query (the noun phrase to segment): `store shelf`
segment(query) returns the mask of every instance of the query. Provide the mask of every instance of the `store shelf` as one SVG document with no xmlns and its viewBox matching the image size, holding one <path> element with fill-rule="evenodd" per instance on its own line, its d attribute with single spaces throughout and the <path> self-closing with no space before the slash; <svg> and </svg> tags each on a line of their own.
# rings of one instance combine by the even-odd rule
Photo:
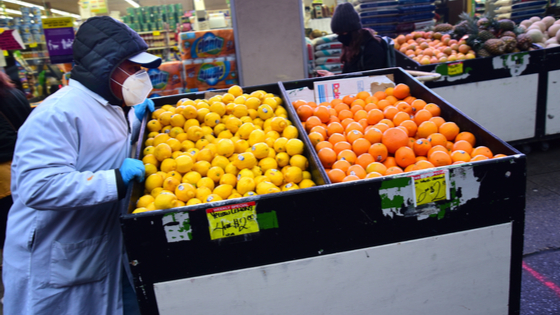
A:
<svg viewBox="0 0 560 315">
<path fill-rule="evenodd" d="M 153 34 L 154 32 L 167 33 L 174 33 L 174 31 L 166 30 L 154 30 L 154 31 L 138 32 L 136 32 L 140 35 L 142 35 Z"/>
<path fill-rule="evenodd" d="M 149 51 L 155 50 L 159 50 L 170 49 L 174 47 L 175 46 L 164 46 L 160 47 L 154 47 L 146 49 Z"/>
</svg>

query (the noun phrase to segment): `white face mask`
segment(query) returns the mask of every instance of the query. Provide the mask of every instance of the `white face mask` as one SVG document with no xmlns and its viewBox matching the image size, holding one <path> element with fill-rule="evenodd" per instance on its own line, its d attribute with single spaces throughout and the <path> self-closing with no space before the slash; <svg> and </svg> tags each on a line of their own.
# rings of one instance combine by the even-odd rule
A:
<svg viewBox="0 0 560 315">
<path fill-rule="evenodd" d="M 111 78 L 111 80 L 118 84 L 122 86 L 122 92 L 125 105 L 130 106 L 134 106 L 143 103 L 153 88 L 151 81 L 147 72 L 143 69 L 131 75 L 119 67 L 117 68 L 130 76 L 121 84 Z"/>
</svg>

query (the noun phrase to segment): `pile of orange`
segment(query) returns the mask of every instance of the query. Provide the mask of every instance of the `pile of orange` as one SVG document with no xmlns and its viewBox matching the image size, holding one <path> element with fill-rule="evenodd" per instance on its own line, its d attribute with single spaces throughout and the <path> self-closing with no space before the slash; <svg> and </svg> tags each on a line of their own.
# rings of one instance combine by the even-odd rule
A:
<svg viewBox="0 0 560 315">
<path fill-rule="evenodd" d="M 416 31 L 406 35 L 399 35 L 394 39 L 395 43 L 394 47 L 408 57 L 423 65 L 469 59 L 473 59 L 477 57 L 474 51 L 471 47 L 467 45 L 465 39 L 456 40 L 451 38 L 450 34 L 443 34 L 430 31 L 426 32 L 420 31 Z"/>
<path fill-rule="evenodd" d="M 363 91 L 354 96 L 350 95 L 319 104 L 298 100 L 292 103 L 324 168 L 333 183 L 383 176 L 424 169 L 506 156 L 502 154 L 494 155 L 490 149 L 484 146 L 476 146 L 475 136 L 467 131 L 461 131 L 455 122 L 447 121 L 440 116 L 441 110 L 437 104 L 425 102 L 410 95 L 410 88 L 404 84 L 399 84 L 392 88 L 388 88 L 384 91 L 378 91 L 373 94 Z"/>
</svg>

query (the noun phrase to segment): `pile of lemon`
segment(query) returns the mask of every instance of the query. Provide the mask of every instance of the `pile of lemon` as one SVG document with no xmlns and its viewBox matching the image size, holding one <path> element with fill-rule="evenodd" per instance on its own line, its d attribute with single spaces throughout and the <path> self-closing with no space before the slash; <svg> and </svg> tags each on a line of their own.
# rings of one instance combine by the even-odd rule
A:
<svg viewBox="0 0 560 315">
<path fill-rule="evenodd" d="M 179 207 L 222 200 L 286 191 L 315 186 L 308 169 L 308 159 L 303 155 L 304 145 L 298 138 L 298 130 L 288 118 L 286 109 L 282 105 L 282 99 L 276 95 L 259 90 L 247 95 L 240 86 L 232 86 L 227 93 L 206 99 L 182 99 L 175 105 L 164 105 L 152 113 L 152 119 L 147 124 L 148 134 L 142 158 L 146 170 L 145 193 L 137 202 L 137 207 L 133 213 Z"/>
</svg>

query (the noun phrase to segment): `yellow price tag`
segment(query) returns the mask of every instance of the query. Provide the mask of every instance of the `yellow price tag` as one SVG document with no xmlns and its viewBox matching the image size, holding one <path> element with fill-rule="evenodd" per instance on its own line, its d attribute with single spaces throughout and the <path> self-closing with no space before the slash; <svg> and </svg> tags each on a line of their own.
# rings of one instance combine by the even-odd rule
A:
<svg viewBox="0 0 560 315">
<path fill-rule="evenodd" d="M 210 235 L 212 240 L 234 236 L 242 235 L 252 233 L 259 232 L 259 226 L 257 221 L 256 206 L 256 202 L 245 203 L 239 204 L 207 209 L 207 216 L 209 223 L 209 227 Z"/>
<path fill-rule="evenodd" d="M 34 43 L 30 43 L 29 46 L 31 48 L 36 48 L 38 46 L 36 42 L 32 42 Z"/>
<path fill-rule="evenodd" d="M 159 36 L 161 34 L 160 31 L 153 31 L 153 36 Z"/>
<path fill-rule="evenodd" d="M 0 33 L 1 35 L 4 31 L 4 28 L 0 28 Z"/>
<path fill-rule="evenodd" d="M 448 170 L 438 170 L 415 175 L 413 175 L 415 194 L 415 206 L 442 200 L 448 200 L 450 197 L 449 188 Z"/>
<path fill-rule="evenodd" d="M 3 51 L 3 55 L 5 56 L 9 56 L 9 55 L 8 51 L 4 50 Z"/>
<path fill-rule="evenodd" d="M 463 63 L 461 62 L 456 63 L 448 64 L 448 75 L 451 76 L 455 75 L 459 75 L 463 73 Z"/>
</svg>

